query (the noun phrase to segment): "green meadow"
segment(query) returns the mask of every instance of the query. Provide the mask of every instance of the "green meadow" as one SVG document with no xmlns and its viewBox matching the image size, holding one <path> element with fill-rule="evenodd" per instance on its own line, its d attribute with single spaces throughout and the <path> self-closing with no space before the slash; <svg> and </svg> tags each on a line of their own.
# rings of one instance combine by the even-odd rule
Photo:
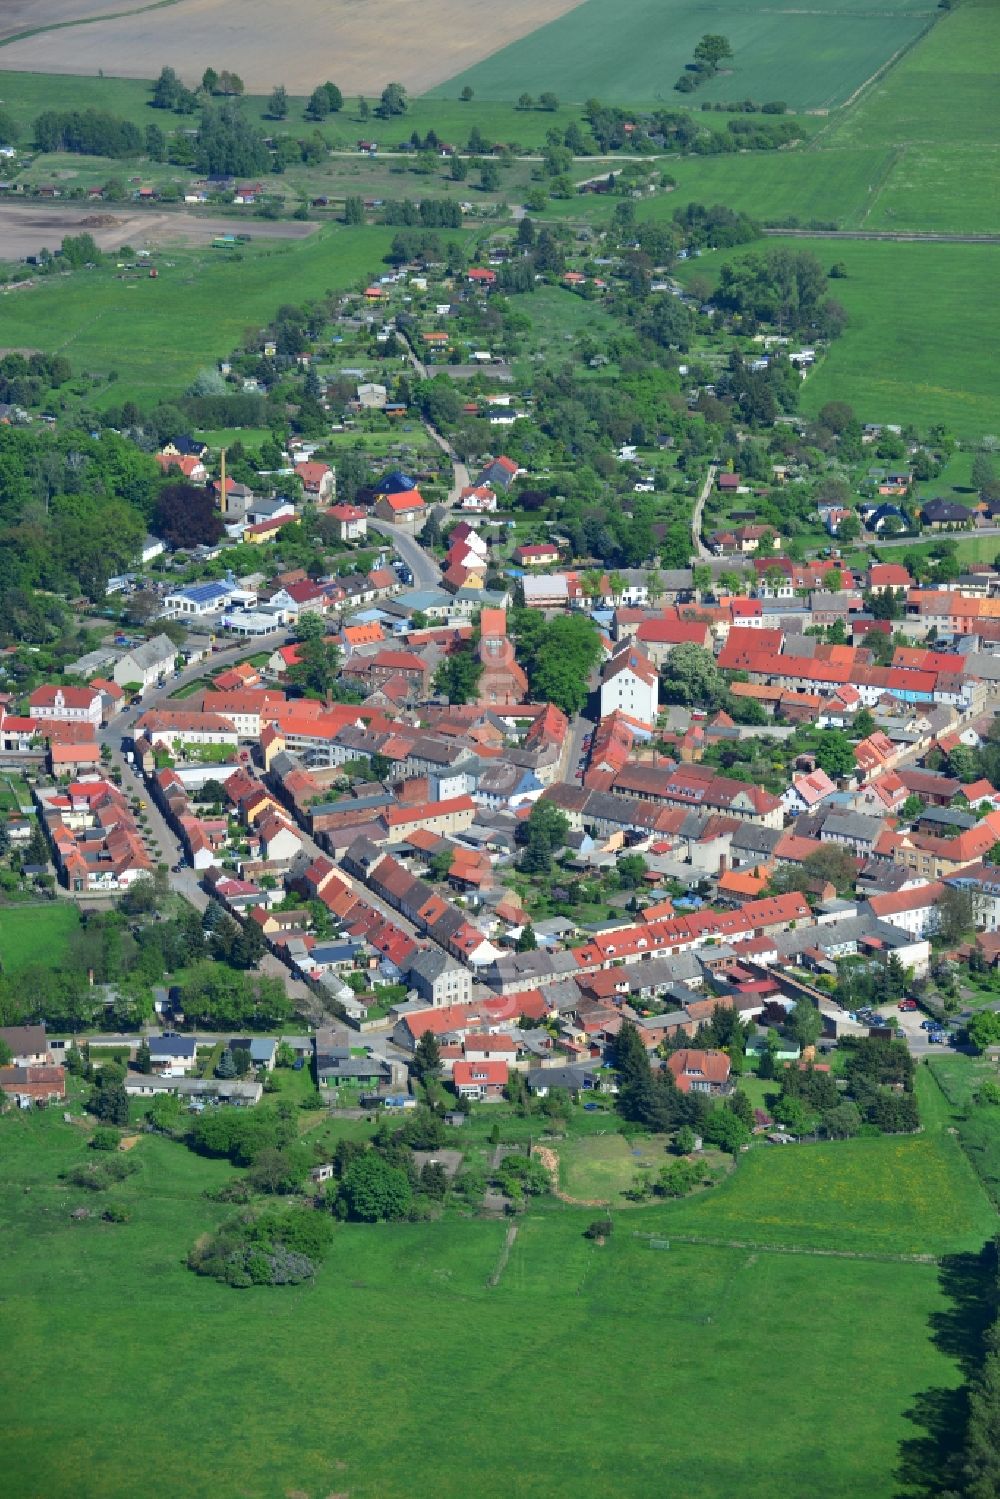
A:
<svg viewBox="0 0 1000 1499">
<path fill-rule="evenodd" d="M 637 218 L 654 221 L 671 218 L 676 209 L 690 202 L 719 203 L 749 214 L 765 224 L 820 223 L 850 228 L 860 222 L 878 190 L 878 185 L 891 159 L 885 148 L 857 148 L 834 151 L 805 149 L 792 152 L 752 153 L 676 160 L 669 163 L 669 173 L 677 182 L 676 188 L 637 207 Z M 614 200 L 596 197 L 588 201 L 598 211 L 610 217 Z"/>
<path fill-rule="evenodd" d="M 81 925 L 78 910 L 72 901 L 61 899 L 44 905 L 0 906 L 0 971 L 10 974 L 36 964 L 54 968 L 60 967 L 66 957 L 70 941 Z"/>
<path fill-rule="evenodd" d="M 63 352 L 78 372 L 94 372 L 104 377 L 117 370 L 117 381 L 97 394 L 98 403 L 131 399 L 147 403 L 182 391 L 201 367 L 215 362 L 238 344 L 245 327 L 266 323 L 283 300 L 299 302 L 353 286 L 378 269 L 394 231 L 378 228 L 345 230 L 328 227 L 302 241 L 252 244 L 240 253 L 171 250 L 158 260 L 159 279 L 119 280 L 113 268 L 39 279 L 31 289 L 8 294 L 3 300 L 0 321 L 5 345 Z"/>
<path fill-rule="evenodd" d="M 87 1156 L 85 1130 L 52 1112 L 0 1118 L 0 1208 L 8 1231 L 0 1278 L 7 1318 L 0 1398 L 5 1435 L 5 1491 L 14 1499 L 132 1499 L 139 1470 L 186 1499 L 266 1499 L 289 1493 L 362 1499 L 410 1499 L 416 1492 L 465 1499 L 472 1483 L 486 1495 L 647 1495 L 662 1492 L 666 1464 L 673 1492 L 700 1499 L 738 1491 L 752 1499 L 804 1492 L 827 1499 L 892 1496 L 899 1445 L 918 1432 L 906 1415 L 921 1392 L 959 1384 L 958 1366 L 932 1340 L 932 1323 L 949 1309 L 936 1264 L 810 1255 L 833 1234 L 838 1211 L 846 1218 L 845 1248 L 907 1254 L 915 1243 L 944 1252 L 983 1242 L 993 1215 L 946 1136 L 855 1143 L 868 1149 L 802 1147 L 754 1152 L 727 1185 L 677 1208 L 621 1210 L 605 1245 L 583 1238 L 593 1212 L 537 1202 L 522 1218 L 498 1286 L 487 1283 L 500 1261 L 507 1222 L 452 1217 L 420 1225 L 338 1227 L 332 1252 L 312 1285 L 236 1292 L 193 1276 L 182 1264 L 191 1244 L 230 1211 L 204 1197 L 232 1172 L 160 1137 L 144 1136 L 132 1156 L 140 1170 L 105 1196 L 65 1186 L 58 1175 Z M 672 1239 L 680 1230 L 700 1237 L 787 1244 L 796 1253 Z M 124 1225 L 99 1221 L 107 1199 L 131 1213 Z M 787 1208 L 791 1233 L 768 1221 Z M 94 1212 L 84 1223 L 69 1217 L 81 1205 Z"/>
<path fill-rule="evenodd" d="M 549 90 L 566 99 L 581 101 L 594 96 L 611 103 L 674 105 L 753 98 L 758 101 L 783 100 L 795 109 L 826 110 L 842 104 L 879 69 L 934 21 L 934 7 L 919 0 L 893 0 L 874 11 L 862 0 L 844 0 L 829 9 L 779 10 L 760 4 L 740 5 L 725 1 L 708 11 L 696 0 L 677 0 L 666 12 L 660 0 L 633 0 L 625 7 L 616 0 L 586 0 L 567 14 L 508 46 L 432 91 L 437 96 L 455 97 L 463 86 L 472 86 L 478 98 L 505 100 Z M 727 68 L 698 89 L 696 96 L 676 94 L 673 83 L 693 57 L 694 47 L 706 29 L 727 35 L 735 55 Z"/>
<path fill-rule="evenodd" d="M 506 99 L 476 99 L 471 104 L 455 98 L 411 98 L 405 115 L 383 120 L 372 114 L 363 120 L 355 97 L 347 96 L 343 109 L 318 123 L 304 117 L 306 98 L 289 96 L 289 115 L 282 122 L 267 118 L 268 97 L 250 94 L 243 97 L 243 111 L 267 133 L 303 137 L 318 129 L 331 148 L 354 150 L 359 137 L 390 147 L 408 141 L 412 132 L 434 130 L 441 139 L 464 145 L 474 125 L 490 142 L 516 142 L 528 148 L 544 145 L 546 132 L 555 121 L 561 128 L 582 117 L 579 108 L 562 104 L 555 116 L 543 110 L 517 110 L 513 102 L 523 90 L 519 88 Z M 141 126 L 156 124 L 165 131 L 190 128 L 192 118 L 151 108 L 152 83 L 144 80 L 41 74 L 0 69 L 0 107 L 17 121 L 26 141 L 37 116 L 47 109 L 101 109 Z"/>
<path fill-rule="evenodd" d="M 1000 246 L 926 243 L 858 242 L 776 237 L 751 247 L 750 253 L 765 253 L 769 245 L 812 251 L 826 267 L 836 261 L 846 264 L 847 278 L 830 282 L 830 294 L 843 303 L 850 316 L 849 326 L 809 376 L 802 389 L 801 409 L 811 415 L 829 400 L 849 401 L 862 420 L 912 423 L 924 430 L 941 421 L 959 437 L 974 438 L 1000 429 L 1000 400 L 993 353 L 1000 339 L 1000 302 L 994 292 L 1000 268 Z M 741 252 L 725 251 L 705 255 L 681 268 L 682 279 L 698 274 L 713 275 L 724 261 Z"/>
</svg>

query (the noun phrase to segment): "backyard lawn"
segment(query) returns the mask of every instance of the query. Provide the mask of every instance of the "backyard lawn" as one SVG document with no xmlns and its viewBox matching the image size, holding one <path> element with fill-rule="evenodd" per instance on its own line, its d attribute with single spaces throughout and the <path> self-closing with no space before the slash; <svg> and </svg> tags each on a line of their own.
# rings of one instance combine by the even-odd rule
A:
<svg viewBox="0 0 1000 1499">
<path fill-rule="evenodd" d="M 0 970 L 9 974 L 36 964 L 58 969 L 64 962 L 70 940 L 79 928 L 79 912 L 69 900 L 57 900 L 40 905 L 0 907 Z"/>
</svg>

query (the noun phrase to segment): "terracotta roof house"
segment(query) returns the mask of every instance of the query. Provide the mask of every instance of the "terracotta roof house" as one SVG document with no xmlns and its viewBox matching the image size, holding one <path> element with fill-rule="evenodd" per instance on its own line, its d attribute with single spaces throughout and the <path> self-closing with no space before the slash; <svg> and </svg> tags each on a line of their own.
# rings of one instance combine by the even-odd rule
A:
<svg viewBox="0 0 1000 1499">
<path fill-rule="evenodd" d="M 31 694 L 29 700 L 29 717 L 42 721 L 81 722 L 98 728 L 102 722 L 103 706 L 101 692 L 93 687 L 83 688 L 48 684 L 37 688 Z"/>
<path fill-rule="evenodd" d="M 513 559 L 518 566 L 541 566 L 546 564 L 558 562 L 560 555 L 558 547 L 550 543 L 521 544 L 514 550 Z"/>
<path fill-rule="evenodd" d="M 312 460 L 295 464 L 295 472 L 301 481 L 305 494 L 325 501 L 332 495 L 335 484 L 334 472 L 327 463 Z"/>
<path fill-rule="evenodd" d="M 376 517 L 396 525 L 413 535 L 422 524 L 426 511 L 425 502 L 416 487 L 409 490 L 380 494 L 373 509 Z"/>
<path fill-rule="evenodd" d="M 680 1091 L 684 1093 L 696 1092 L 710 1094 L 720 1094 L 727 1091 L 730 1071 L 730 1059 L 724 1052 L 712 1050 L 681 1049 L 675 1052 L 667 1059 L 667 1065 L 674 1077 Z"/>
<path fill-rule="evenodd" d="M 453 1083 L 456 1091 L 460 1097 L 476 1101 L 496 1101 L 502 1099 L 508 1076 L 508 1065 L 505 1060 L 475 1061 L 455 1061 L 453 1073 Z"/>
<path fill-rule="evenodd" d="M 356 505 L 340 504 L 329 508 L 327 514 L 334 520 L 339 540 L 364 540 L 367 534 L 367 513 Z"/>
<path fill-rule="evenodd" d="M 888 589 L 894 593 L 905 592 L 914 586 L 914 581 L 904 565 L 892 563 L 879 563 L 870 565 L 868 572 L 868 589 L 873 592 L 880 592 Z"/>
</svg>

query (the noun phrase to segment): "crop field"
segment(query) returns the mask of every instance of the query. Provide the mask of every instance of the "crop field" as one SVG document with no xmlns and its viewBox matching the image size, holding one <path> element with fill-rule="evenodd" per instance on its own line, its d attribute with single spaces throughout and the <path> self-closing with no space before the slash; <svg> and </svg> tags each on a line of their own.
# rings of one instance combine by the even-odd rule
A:
<svg viewBox="0 0 1000 1499">
<path fill-rule="evenodd" d="M 967 0 L 942 16 L 925 38 L 867 92 L 855 107 L 831 124 L 827 140 L 838 145 L 863 145 L 929 143 L 934 147 L 997 144 L 997 116 L 995 106 L 996 75 L 1000 64 L 1000 9 L 990 0 Z M 961 192 L 965 184 L 958 182 L 955 188 Z"/>
<path fill-rule="evenodd" d="M 59 900 L 39 906 L 0 907 L 0 969 L 8 975 L 35 964 L 58 968 L 65 958 L 70 940 L 79 928 L 79 912 L 69 900 Z"/>
<path fill-rule="evenodd" d="M 668 107 L 693 99 L 676 93 L 672 84 L 692 58 L 695 45 L 706 29 L 727 35 L 735 52 L 731 65 L 697 90 L 697 104 L 753 97 L 757 101 L 783 100 L 796 109 L 827 110 L 843 103 L 934 19 L 934 9 L 926 0 L 896 0 L 874 12 L 861 0 L 841 0 L 808 10 L 724 3 L 707 12 L 699 0 L 679 0 L 666 11 L 659 0 L 633 0 L 625 7 L 617 0 L 587 0 L 578 7 L 448 80 L 433 92 L 454 97 L 464 84 L 473 87 L 478 97 L 513 100 L 523 92 L 554 91 L 559 97 L 578 101 L 593 96 L 612 103 L 656 103 Z"/>
<path fill-rule="evenodd" d="M 592 1211 L 540 1206 L 524 1216 L 499 1286 L 488 1287 L 508 1224 L 452 1218 L 421 1225 L 342 1226 L 314 1285 L 236 1292 L 190 1275 L 182 1262 L 193 1241 L 230 1211 L 204 1198 L 232 1169 L 147 1135 L 132 1154 L 141 1169 L 109 1195 L 132 1213 L 128 1224 L 70 1221 L 79 1204 L 100 1212 L 106 1197 L 61 1185 L 58 1173 L 86 1157 L 85 1133 L 55 1112 L 0 1119 L 0 1203 L 9 1233 L 0 1282 L 9 1315 L 0 1391 L 5 1434 L 5 1492 L 13 1499 L 132 1499 L 138 1453 L 164 1490 L 193 1499 L 268 1499 L 291 1492 L 370 1499 L 409 1499 L 419 1472 L 421 1492 L 461 1499 L 469 1492 L 468 1454 L 474 1451 L 487 1493 L 565 1496 L 613 1492 L 636 1499 L 661 1491 L 666 1452 L 676 1493 L 699 1499 L 736 1491 L 755 1499 L 800 1492 L 835 1499 L 851 1492 L 890 1499 L 899 1444 L 917 1433 L 904 1415 L 920 1392 L 957 1385 L 958 1367 L 932 1342 L 931 1321 L 948 1307 L 935 1266 L 769 1253 L 677 1242 L 659 1251 L 649 1241 L 677 1216 L 654 1208 L 618 1214 L 612 1239 L 600 1247 L 582 1237 Z M 768 1330 L 745 1359 L 747 1329 Z M 852 1440 L 822 1439 L 831 1421 Z M 754 1237 L 750 1199 L 740 1236 Z M 24 1399 L 25 1367 L 32 1369 L 30 1406 Z M 559 1461 L 553 1464 L 553 1430 L 559 1431 Z M 460 1383 L 442 1416 L 442 1395 Z"/>
<path fill-rule="evenodd" d="M 861 221 L 865 229 L 1000 234 L 1000 145 L 919 144 L 895 152 L 893 163 Z"/>
<path fill-rule="evenodd" d="M 1000 9 L 988 0 L 970 0 L 941 18 L 931 31 L 852 108 L 829 126 L 822 139 L 825 147 L 892 145 L 896 148 L 892 165 L 865 220 L 864 228 L 915 229 L 977 233 L 1000 231 L 1000 193 L 997 189 L 1000 143 L 994 99 L 1000 56 Z"/>
<path fill-rule="evenodd" d="M 185 388 L 201 366 L 213 363 L 234 348 L 247 325 L 264 323 L 290 295 L 299 301 L 351 286 L 377 269 L 393 231 L 375 228 L 346 231 L 328 228 L 303 241 L 268 246 L 248 245 L 241 257 L 214 251 L 177 251 L 161 264 L 159 280 L 120 281 L 111 270 L 40 279 L 31 289 L 5 295 L 0 313 L 5 345 L 64 352 L 78 372 L 118 373 L 118 380 L 94 399 L 152 401 Z"/>
<path fill-rule="evenodd" d="M 102 13 L 113 12 L 122 8 L 112 0 L 5 0 L 0 18 L 0 44 L 39 27 L 63 26 L 91 18 Z"/>
<path fill-rule="evenodd" d="M 400 0 L 370 0 L 361 9 L 344 0 L 319 5 L 313 0 L 291 0 L 279 7 L 270 0 L 149 0 L 112 7 L 104 0 L 36 0 L 30 11 L 34 34 L 9 40 L 5 48 L 7 66 L 32 71 L 146 77 L 168 64 L 194 82 L 192 59 L 197 59 L 197 78 L 207 63 L 236 71 L 251 90 L 264 91 L 280 81 L 295 93 L 307 93 L 332 72 L 343 91 L 377 93 L 391 79 L 419 93 L 567 10 L 574 0 L 510 0 L 501 8 L 486 0 L 435 0 L 425 5 L 409 5 Z M 118 10 L 113 19 L 85 19 L 111 10 Z"/>
<path fill-rule="evenodd" d="M 849 401 L 862 420 L 912 423 L 923 430 L 941 421 L 959 437 L 974 438 L 1000 429 L 1000 397 L 992 352 L 1000 339 L 1000 303 L 993 292 L 1000 269 L 1000 246 L 985 245 L 835 241 L 775 238 L 766 243 L 813 251 L 825 266 L 840 260 L 847 266 L 848 277 L 831 283 L 831 294 L 844 304 L 852 321 L 802 387 L 801 409 L 809 415 L 831 400 Z M 721 263 L 740 252 L 716 252 L 686 263 L 678 275 L 713 274 Z M 752 254 L 768 248 L 755 244 Z"/>
</svg>

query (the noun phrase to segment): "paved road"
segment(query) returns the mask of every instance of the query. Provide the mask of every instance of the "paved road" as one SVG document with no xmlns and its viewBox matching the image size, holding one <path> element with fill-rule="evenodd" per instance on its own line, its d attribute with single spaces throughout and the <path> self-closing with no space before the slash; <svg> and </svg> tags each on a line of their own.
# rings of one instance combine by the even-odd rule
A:
<svg viewBox="0 0 1000 1499">
<path fill-rule="evenodd" d="M 396 525 L 380 520 L 369 519 L 369 527 L 390 539 L 412 574 L 414 588 L 438 588 L 441 581 L 441 570 L 436 560 L 412 537 Z"/>
<path fill-rule="evenodd" d="M 705 545 L 702 538 L 702 516 L 705 503 L 711 491 L 717 472 L 717 465 L 711 464 L 704 483 L 696 501 L 692 514 L 692 535 L 694 550 L 697 557 L 703 560 L 712 560 L 713 555 Z"/>
<path fill-rule="evenodd" d="M 148 793 L 141 776 L 126 760 L 122 747 L 123 738 L 131 739 L 137 719 L 151 709 L 164 706 L 178 689 L 204 675 L 209 663 L 202 661 L 187 668 L 178 676 L 144 694 L 142 703 L 121 714 L 98 733 L 99 743 L 110 750 L 112 764 L 121 771 L 123 788 L 141 797 L 146 803 L 145 813 L 152 831 L 152 843 L 159 845 L 159 859 L 172 866 L 183 858 L 183 848 Z M 170 876 L 171 886 L 186 898 L 199 911 L 205 910 L 209 899 L 201 888 L 195 871 L 185 868 Z M 213 670 L 259 653 L 262 642 L 244 640 L 213 654 L 210 665 Z M 291 638 L 288 631 L 269 638 L 276 647 Z"/>
</svg>

